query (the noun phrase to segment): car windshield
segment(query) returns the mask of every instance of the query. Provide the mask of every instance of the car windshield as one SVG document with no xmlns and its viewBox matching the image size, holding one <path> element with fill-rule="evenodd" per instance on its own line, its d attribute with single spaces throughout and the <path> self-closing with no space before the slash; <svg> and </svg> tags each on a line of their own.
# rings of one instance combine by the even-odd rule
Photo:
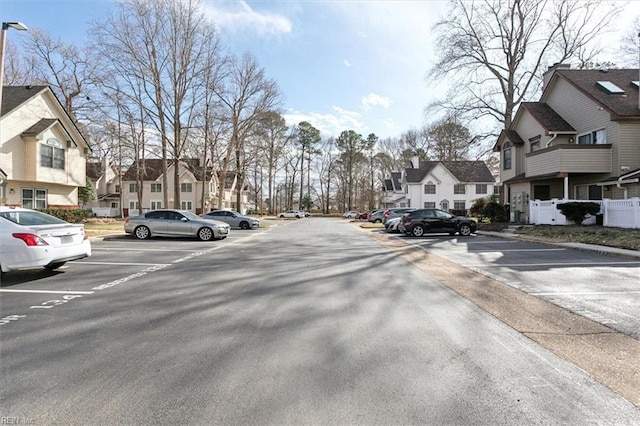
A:
<svg viewBox="0 0 640 426">
<path fill-rule="evenodd" d="M 181 214 L 190 220 L 201 220 L 202 218 L 189 211 L 183 210 L 181 210 L 180 213 Z"/>
<path fill-rule="evenodd" d="M 26 226 L 60 224 L 67 224 L 67 222 L 47 214 L 36 211 L 29 211 L 17 210 L 15 211 L 10 211 L 0 212 L 0 216 L 8 220 L 17 224 Z"/>
</svg>

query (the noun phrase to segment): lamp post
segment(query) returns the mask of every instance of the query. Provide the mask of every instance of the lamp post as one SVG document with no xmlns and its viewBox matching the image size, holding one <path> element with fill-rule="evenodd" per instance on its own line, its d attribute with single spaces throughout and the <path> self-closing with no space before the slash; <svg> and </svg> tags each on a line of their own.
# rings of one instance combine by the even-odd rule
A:
<svg viewBox="0 0 640 426">
<path fill-rule="evenodd" d="M 6 41 L 6 34 L 9 28 L 13 28 L 17 30 L 29 30 L 23 23 L 19 22 L 2 22 L 2 29 L 0 33 L 0 109 L 2 102 L 2 94 L 4 75 L 4 65 Z"/>
</svg>

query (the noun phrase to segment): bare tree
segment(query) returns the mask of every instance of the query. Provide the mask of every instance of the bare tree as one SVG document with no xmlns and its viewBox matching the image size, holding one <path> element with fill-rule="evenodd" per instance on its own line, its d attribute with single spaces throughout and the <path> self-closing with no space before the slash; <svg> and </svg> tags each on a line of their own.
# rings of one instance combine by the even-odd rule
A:
<svg viewBox="0 0 640 426">
<path fill-rule="evenodd" d="M 29 30 L 30 38 L 26 43 L 27 62 L 33 65 L 33 74 L 39 82 L 50 86 L 61 102 L 66 112 L 77 124 L 81 121 L 87 121 L 92 111 L 91 91 L 94 86 L 95 70 L 96 65 L 91 59 L 87 51 L 74 45 L 65 43 L 58 39 L 53 39 L 48 32 L 38 29 Z"/>
<path fill-rule="evenodd" d="M 281 97 L 277 84 L 272 80 L 266 77 L 264 71 L 253 56 L 247 53 L 240 58 L 231 58 L 229 71 L 222 84 L 212 89 L 226 110 L 226 114 L 231 126 L 230 140 L 227 145 L 226 152 L 222 160 L 220 175 L 222 184 L 219 190 L 219 208 L 222 208 L 224 184 L 231 161 L 235 158 L 235 168 L 237 187 L 236 209 L 241 212 L 241 191 L 244 180 L 243 168 L 247 165 L 243 164 L 244 154 L 243 150 L 245 139 L 253 132 L 255 127 L 264 113 L 280 109 Z"/>
<path fill-rule="evenodd" d="M 287 142 L 287 132 L 288 128 L 284 118 L 278 113 L 274 111 L 269 111 L 262 114 L 257 123 L 255 134 L 260 146 L 259 155 L 264 161 L 267 177 L 267 198 L 273 201 L 275 177 L 281 162 L 283 151 Z M 274 213 L 274 203 L 270 202 L 268 207 L 270 215 Z"/>
<path fill-rule="evenodd" d="M 210 70 L 211 64 L 220 61 L 220 42 L 214 26 L 205 19 L 200 2 L 196 0 L 175 1 L 169 0 L 124 0 L 117 11 L 104 22 L 95 23 L 92 28 L 94 43 L 115 77 L 125 83 L 118 86 L 127 88 L 142 87 L 142 106 L 158 132 L 161 141 L 163 166 L 163 190 L 164 204 L 169 205 L 167 179 L 168 161 L 175 163 L 173 197 L 175 206 L 180 207 L 180 188 L 178 162 L 182 157 L 185 145 L 189 140 L 189 132 L 195 126 L 199 104 L 204 100 L 208 88 L 206 75 Z"/>
<path fill-rule="evenodd" d="M 640 22 L 640 14 L 634 18 L 632 25 L 623 33 L 619 47 L 619 55 L 621 59 L 621 63 L 625 66 L 635 68 L 640 65 Z"/>
<path fill-rule="evenodd" d="M 430 110 L 445 109 L 462 119 L 490 117 L 503 128 L 508 128 L 518 105 L 539 90 L 542 72 L 547 65 L 572 59 L 587 62 L 601 51 L 597 46 L 597 38 L 606 31 L 612 29 L 621 9 L 619 5 L 609 5 L 596 0 L 454 0 L 445 18 L 436 24 L 437 44 L 440 48 L 439 59 L 428 73 L 428 81 L 435 81 L 447 77 L 455 77 L 460 81 L 449 94 L 448 101 L 432 103 Z"/>
<path fill-rule="evenodd" d="M 21 54 L 14 44 L 7 40 L 6 43 L 4 75 L 3 84 L 7 86 L 29 85 L 42 84 L 35 71 L 36 69 L 36 61 L 34 56 Z"/>
</svg>

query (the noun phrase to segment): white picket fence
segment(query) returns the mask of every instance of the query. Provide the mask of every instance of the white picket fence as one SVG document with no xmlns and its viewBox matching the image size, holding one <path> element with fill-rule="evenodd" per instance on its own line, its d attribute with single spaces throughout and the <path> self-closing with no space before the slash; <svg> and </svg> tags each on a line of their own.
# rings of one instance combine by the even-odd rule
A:
<svg viewBox="0 0 640 426">
<path fill-rule="evenodd" d="M 640 228 L 640 198 L 629 198 L 631 199 L 615 200 L 606 199 L 602 200 L 592 200 L 588 201 L 600 204 L 601 208 L 599 214 L 603 215 L 603 226 L 626 228 Z M 568 202 L 587 202 L 584 200 L 554 199 L 545 201 L 537 200 L 529 200 L 529 224 L 543 224 L 560 225 L 573 224 L 557 208 L 557 204 L 562 204 Z M 596 216 L 590 216 L 582 224 L 589 225 L 596 224 Z"/>
</svg>

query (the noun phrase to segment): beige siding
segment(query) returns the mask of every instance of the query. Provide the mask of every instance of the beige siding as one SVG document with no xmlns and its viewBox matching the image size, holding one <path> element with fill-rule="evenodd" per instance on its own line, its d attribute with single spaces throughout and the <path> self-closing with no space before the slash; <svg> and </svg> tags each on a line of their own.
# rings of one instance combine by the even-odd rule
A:
<svg viewBox="0 0 640 426">
<path fill-rule="evenodd" d="M 562 172 L 571 173 L 611 173 L 611 148 L 607 145 L 592 145 L 586 146 L 566 145 L 562 145 L 539 151 L 527 156 L 527 176 L 537 176 L 546 174 Z"/>
<path fill-rule="evenodd" d="M 618 148 L 619 161 L 614 163 L 615 167 L 614 172 L 618 171 L 622 174 L 624 174 L 623 167 L 629 167 L 631 171 L 640 167 L 640 122 L 618 122 L 619 133 Z"/>
<path fill-rule="evenodd" d="M 549 92 L 543 102 L 547 102 L 552 108 L 570 124 L 574 127 L 579 135 L 601 129 L 606 129 L 607 143 L 612 144 L 611 158 L 612 162 L 612 176 L 616 176 L 616 171 L 619 167 L 620 158 L 623 158 L 619 148 L 619 142 L 620 132 L 618 123 L 610 121 L 610 114 L 596 103 L 565 80 L 561 78 L 556 83 L 553 90 Z"/>
</svg>

